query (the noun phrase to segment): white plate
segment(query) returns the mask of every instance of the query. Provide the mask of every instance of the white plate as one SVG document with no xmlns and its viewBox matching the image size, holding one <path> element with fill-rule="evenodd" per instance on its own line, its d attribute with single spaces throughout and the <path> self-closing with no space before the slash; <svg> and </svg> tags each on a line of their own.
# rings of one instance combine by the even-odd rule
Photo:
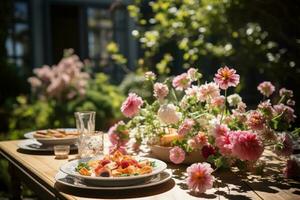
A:
<svg viewBox="0 0 300 200">
<path fill-rule="evenodd" d="M 66 174 L 62 172 L 58 172 L 55 177 L 55 180 L 59 183 L 68 186 L 83 189 L 102 190 L 117 190 L 132 189 L 148 187 L 160 184 L 166 182 L 172 178 L 172 176 L 170 172 L 165 171 L 151 177 L 149 177 L 149 179 L 142 183 L 137 185 L 123 186 L 106 187 L 100 186 L 87 185 L 86 183 L 77 178 L 75 178 Z"/>
<path fill-rule="evenodd" d="M 64 145 L 62 144 L 69 145 L 67 144 L 71 145 L 76 143 L 78 139 L 78 137 L 62 138 L 36 138 L 33 136 L 36 131 L 32 131 L 24 134 L 24 137 L 30 139 L 35 139 L 39 142 L 46 145 Z M 61 128 L 59 129 L 64 129 L 66 131 L 73 131 L 78 129 L 70 128 Z M 45 131 L 47 130 L 43 130 L 41 131 Z"/>
<path fill-rule="evenodd" d="M 25 139 L 27 140 L 22 140 L 22 141 L 18 143 L 18 147 L 24 150 L 34 151 L 45 152 L 50 152 L 54 151 L 54 146 L 44 145 L 40 143 L 34 139 Z M 70 150 L 76 150 L 77 148 L 77 146 L 75 145 L 71 145 L 70 148 Z"/>
<path fill-rule="evenodd" d="M 83 180 L 88 184 L 90 184 L 100 186 L 125 186 L 138 184 L 144 182 L 147 178 L 160 173 L 163 171 L 167 168 L 167 164 L 164 162 L 157 159 L 152 158 L 140 157 L 133 157 L 137 160 L 144 160 L 146 159 L 150 161 L 150 162 L 154 161 L 156 165 L 151 173 L 136 176 L 116 177 L 99 177 L 85 176 L 78 173 L 75 169 L 81 161 L 82 162 L 86 162 L 92 159 L 101 159 L 101 157 L 97 157 L 93 158 L 79 159 L 68 162 L 62 165 L 60 168 L 61 171 L 71 176 L 79 178 Z"/>
</svg>

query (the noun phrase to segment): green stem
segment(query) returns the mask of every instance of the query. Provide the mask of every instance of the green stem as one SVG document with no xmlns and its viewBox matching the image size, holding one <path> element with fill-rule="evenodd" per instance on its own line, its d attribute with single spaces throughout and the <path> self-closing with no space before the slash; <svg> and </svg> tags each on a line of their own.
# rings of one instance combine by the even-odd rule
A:
<svg viewBox="0 0 300 200">
<path fill-rule="evenodd" d="M 285 97 L 285 96 L 284 94 L 278 102 L 278 104 L 282 103 L 284 101 Z"/>
<path fill-rule="evenodd" d="M 174 98 L 174 99 L 178 105 L 178 100 L 174 89 L 172 89 L 172 94 Z"/>
<path fill-rule="evenodd" d="M 222 124 L 223 119 L 225 113 L 226 115 L 227 109 L 227 88 L 225 91 L 224 97 L 225 95 L 224 105 L 225 103 L 224 111 L 222 113 L 220 121 L 220 124 Z"/>
</svg>

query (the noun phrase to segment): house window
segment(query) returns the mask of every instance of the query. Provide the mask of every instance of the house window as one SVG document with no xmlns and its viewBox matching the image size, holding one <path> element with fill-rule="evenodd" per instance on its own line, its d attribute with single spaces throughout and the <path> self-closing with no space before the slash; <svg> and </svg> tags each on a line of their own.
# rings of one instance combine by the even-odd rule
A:
<svg viewBox="0 0 300 200">
<path fill-rule="evenodd" d="M 109 61 L 109 56 L 106 50 L 106 47 L 109 42 L 112 41 L 113 37 L 113 23 L 110 11 L 106 8 L 88 8 L 87 11 L 87 22 L 88 50 L 88 55 L 92 62 L 94 66 L 107 66 L 110 64 Z"/>
<path fill-rule="evenodd" d="M 8 34 L 5 45 L 6 46 L 8 62 L 15 65 L 20 68 L 19 72 L 21 76 L 22 75 L 27 74 L 29 69 L 30 64 L 29 43 L 29 9 L 27 1 L 13 1 L 12 13 L 10 21 L 11 21 L 8 31 Z"/>
</svg>

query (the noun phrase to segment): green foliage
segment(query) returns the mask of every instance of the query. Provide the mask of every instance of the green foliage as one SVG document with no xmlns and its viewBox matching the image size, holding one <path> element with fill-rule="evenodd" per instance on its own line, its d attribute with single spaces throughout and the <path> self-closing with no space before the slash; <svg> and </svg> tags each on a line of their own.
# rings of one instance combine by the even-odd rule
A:
<svg viewBox="0 0 300 200">
<path fill-rule="evenodd" d="M 148 82 L 145 82 L 145 78 L 142 76 L 132 73 L 129 74 L 128 73 L 120 85 L 120 90 L 124 92 L 124 94 L 128 94 L 130 92 L 134 92 L 138 94 L 144 99 L 152 101 L 154 100 L 153 97 L 152 93 L 153 91 L 152 84 Z"/>
<path fill-rule="evenodd" d="M 97 128 L 105 129 L 112 124 L 114 120 L 121 117 L 119 109 L 121 103 L 123 99 L 121 93 L 117 87 L 110 84 L 108 78 L 105 74 L 100 73 L 95 75 L 95 79 L 91 79 L 87 88 L 86 94 L 84 97 L 80 97 L 67 101 L 61 101 L 53 99 L 49 99 L 45 100 L 41 99 L 35 99 L 31 100 L 24 96 L 18 96 L 15 104 L 13 105 L 11 117 L 9 121 L 10 137 L 12 139 L 16 139 L 21 138 L 26 131 L 49 128 L 70 127 L 75 127 L 74 112 L 78 111 L 93 110 L 97 112 L 96 117 L 96 122 Z"/>
<path fill-rule="evenodd" d="M 300 71 L 298 66 L 300 62 L 299 54 L 299 41 L 297 37 L 300 33 L 297 27 L 299 23 L 299 6 L 297 2 L 280 0 L 276 1 L 268 0 L 264 1 L 220 0 L 158 0 L 154 1 L 148 0 L 134 0 L 132 5 L 128 6 L 129 15 L 135 20 L 137 27 L 131 33 L 139 41 L 142 53 L 137 63 L 137 72 L 152 70 L 160 74 L 178 74 L 184 68 L 195 67 L 201 69 L 205 76 L 211 76 L 215 70 L 224 64 L 235 67 L 242 78 L 240 86 L 236 90 L 244 96 L 246 101 L 252 104 L 256 103 L 258 99 L 258 94 L 255 87 L 262 79 L 269 79 L 277 86 L 283 86 L 295 90 L 300 83 Z M 299 94 L 295 94 L 296 100 L 300 99 Z"/>
</svg>

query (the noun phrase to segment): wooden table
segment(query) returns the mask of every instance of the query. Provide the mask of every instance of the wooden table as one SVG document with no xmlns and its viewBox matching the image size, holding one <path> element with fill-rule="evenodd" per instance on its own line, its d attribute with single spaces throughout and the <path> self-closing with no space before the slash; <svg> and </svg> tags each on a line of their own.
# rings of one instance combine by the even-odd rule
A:
<svg viewBox="0 0 300 200">
<path fill-rule="evenodd" d="M 68 160 L 56 160 L 53 155 L 41 155 L 31 154 L 20 150 L 17 145 L 19 141 L 4 141 L 0 143 L 0 152 L 3 157 L 9 161 L 10 165 L 10 171 L 13 181 L 12 187 L 16 198 L 19 194 L 19 182 L 22 181 L 26 184 L 42 199 L 90 199 L 94 198 L 101 199 L 125 199 L 162 200 L 173 199 L 177 200 L 196 199 L 269 199 L 275 200 L 280 199 L 284 200 L 291 199 L 300 199 L 300 183 L 290 180 L 284 180 L 279 177 L 281 173 L 276 169 L 280 166 L 284 165 L 283 161 L 277 158 L 269 152 L 266 153 L 264 158 L 268 164 L 266 170 L 265 176 L 261 177 L 252 175 L 242 174 L 235 172 L 218 172 L 215 176 L 219 179 L 219 183 L 215 184 L 214 188 L 209 190 L 204 194 L 196 196 L 190 193 L 184 183 L 186 177 L 184 165 L 180 167 L 169 164 L 168 167 L 173 173 L 173 178 L 167 182 L 159 185 L 141 189 L 113 191 L 96 191 L 75 189 L 56 183 L 54 178 L 60 166 Z M 75 158 L 75 155 L 70 155 L 69 159 Z"/>
</svg>

